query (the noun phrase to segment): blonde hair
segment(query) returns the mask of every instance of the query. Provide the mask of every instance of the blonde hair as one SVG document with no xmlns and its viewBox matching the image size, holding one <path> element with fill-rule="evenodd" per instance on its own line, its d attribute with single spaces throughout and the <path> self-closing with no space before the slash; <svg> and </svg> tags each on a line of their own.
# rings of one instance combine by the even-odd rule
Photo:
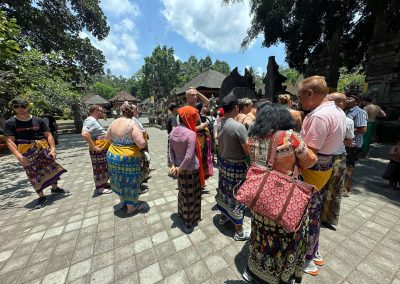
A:
<svg viewBox="0 0 400 284">
<path fill-rule="evenodd" d="M 189 88 L 185 93 L 186 96 L 189 95 L 190 91 L 195 90 L 197 93 L 197 89 L 195 87 L 191 86 Z"/>
<path fill-rule="evenodd" d="M 306 78 L 299 82 L 298 87 L 299 87 L 299 91 L 307 89 L 311 89 L 314 93 L 322 95 L 327 95 L 329 91 L 324 76 L 312 76 Z"/>
<path fill-rule="evenodd" d="M 291 96 L 288 94 L 280 94 L 278 97 L 278 103 L 282 105 L 288 105 L 291 101 Z"/>
</svg>

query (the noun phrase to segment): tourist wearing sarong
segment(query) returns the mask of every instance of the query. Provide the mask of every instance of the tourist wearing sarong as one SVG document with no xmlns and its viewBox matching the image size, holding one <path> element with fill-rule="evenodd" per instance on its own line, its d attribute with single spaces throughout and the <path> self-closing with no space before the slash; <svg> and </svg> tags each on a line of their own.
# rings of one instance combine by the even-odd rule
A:
<svg viewBox="0 0 400 284">
<path fill-rule="evenodd" d="M 326 188 L 326 194 L 322 209 L 321 223 L 323 226 L 332 230 L 337 230 L 334 226 L 338 225 L 340 211 L 341 197 L 344 185 L 344 178 L 346 166 L 346 154 L 345 143 L 349 145 L 353 143 L 354 135 L 354 124 L 352 119 L 345 117 L 346 129 L 345 139 L 338 149 L 333 155 L 333 171 L 329 180 L 325 186 Z M 329 95 L 329 100 L 334 101 L 337 106 L 343 110 L 346 104 L 346 96 L 341 93 L 333 93 Z"/>
<path fill-rule="evenodd" d="M 204 176 L 206 180 L 213 175 L 213 170 L 211 150 L 211 138 L 210 133 L 208 129 L 208 124 L 205 116 L 203 122 L 200 117 L 200 115 L 196 126 L 196 130 L 200 145 L 201 153 L 201 161 L 200 165 L 203 169 Z M 197 91 L 194 87 L 190 87 L 186 92 L 187 105 L 191 106 L 197 109 L 200 114 L 201 110 L 209 105 L 209 101 L 204 95 Z M 203 189 L 205 184 L 203 184 L 202 187 Z M 200 102 L 197 101 L 200 100 Z"/>
<path fill-rule="evenodd" d="M 255 280 L 255 283 L 261 283 L 278 284 L 289 283 L 293 280 L 300 284 L 302 277 L 306 251 L 306 237 L 308 221 L 308 215 L 306 210 L 304 220 L 298 231 L 289 233 L 285 230 L 277 223 L 252 211 L 251 210 L 252 217 L 251 228 L 251 235 L 249 243 L 249 251 L 246 270 L 243 274 L 244 279 L 247 281 Z M 249 134 L 248 146 L 252 164 L 256 164 L 262 166 L 266 166 L 270 142 L 270 139 L 276 130 L 285 130 L 279 138 L 278 148 L 274 163 L 274 170 L 288 175 L 292 175 L 295 162 L 300 169 L 310 167 L 316 162 L 317 158 L 315 154 L 306 146 L 299 134 L 292 130 L 295 126 L 295 122 L 289 112 L 283 107 L 276 104 L 267 104 L 257 112 L 257 117 Z"/>
<path fill-rule="evenodd" d="M 234 120 L 239 111 L 238 105 L 238 101 L 233 94 L 228 94 L 222 101 L 222 106 L 224 110 L 224 116 L 218 126 L 218 159 L 219 175 L 216 199 L 217 203 L 217 207 L 221 214 L 219 224 L 223 226 L 229 219 L 235 226 L 235 230 L 234 239 L 238 241 L 247 240 L 251 232 L 243 230 L 243 223 L 245 206 L 235 199 L 233 190 L 236 185 L 243 180 L 246 176 L 248 166 L 246 161 L 250 160 L 249 159 L 246 141 L 248 137 L 246 129 L 244 125 Z"/>
<path fill-rule="evenodd" d="M 31 184 L 39 197 L 37 201 L 36 208 L 43 207 L 47 201 L 43 191 L 46 187 L 51 186 L 51 192 L 64 194 L 69 192 L 57 186 L 61 175 L 67 171 L 55 161 L 57 155 L 56 154 L 55 142 L 52 136 L 49 127 L 44 123 L 43 119 L 29 114 L 29 104 L 25 99 L 15 98 L 10 103 L 16 115 L 7 120 L 4 127 L 4 135 L 6 138 L 7 145 L 10 151 L 18 160 L 23 167 Z"/>
<path fill-rule="evenodd" d="M 361 153 L 363 142 L 363 137 L 367 130 L 368 114 L 362 109 L 357 105 L 359 105 L 361 93 L 357 89 L 353 89 L 349 88 L 346 92 L 346 113 L 347 117 L 353 120 L 354 124 L 355 133 L 354 144 L 346 147 L 347 158 L 346 163 L 346 168 L 344 190 L 344 196 L 348 196 L 351 190 L 352 184 L 352 178 L 353 172 L 358 160 Z"/>
<path fill-rule="evenodd" d="M 144 205 L 139 202 L 141 174 L 140 159 L 140 149 L 144 148 L 146 144 L 142 131 L 135 122 L 133 106 L 126 102 L 121 106 L 122 117 L 118 118 L 112 122 L 107 131 L 106 139 L 112 142 L 107 153 L 107 160 L 111 186 L 112 191 L 120 197 L 122 211 L 126 208 L 127 215 L 131 215 L 143 209 Z"/>
<path fill-rule="evenodd" d="M 199 162 L 200 152 L 200 147 L 196 132 L 196 123 L 198 119 L 198 113 L 196 109 L 186 105 L 178 110 L 180 124 L 172 130 L 169 136 L 170 144 L 169 148 L 171 163 L 170 174 L 178 177 L 178 213 L 184 221 L 187 228 L 190 229 L 201 220 L 201 179 L 204 183 L 204 174 L 201 173 L 202 169 Z"/>
<path fill-rule="evenodd" d="M 140 149 L 140 160 L 141 176 L 141 180 L 140 182 L 141 184 L 145 182 L 149 179 L 151 170 L 150 167 L 150 156 L 147 142 L 149 138 L 149 136 L 143 125 L 139 121 L 138 119 L 139 115 L 138 111 L 137 106 L 132 104 L 131 106 L 133 109 L 134 115 L 133 120 L 142 132 L 144 138 L 146 143 L 144 148 Z M 141 194 L 148 192 L 148 188 L 143 188 L 143 190 L 141 190 Z"/>
<path fill-rule="evenodd" d="M 377 105 L 373 103 L 376 96 L 379 95 L 379 91 L 375 89 L 370 90 L 362 96 L 362 100 L 363 110 L 367 113 L 368 117 L 367 130 L 363 137 L 363 142 L 362 146 L 361 155 L 368 158 L 369 153 L 369 149 L 372 138 L 375 134 L 376 130 L 376 117 L 385 118 L 387 114 Z"/>
<path fill-rule="evenodd" d="M 92 164 L 93 174 L 95 183 L 95 187 L 98 194 L 108 194 L 112 192 L 109 188 L 108 180 L 109 180 L 107 160 L 106 159 L 106 155 L 108 148 L 110 144 L 105 138 L 106 131 L 103 127 L 99 122 L 98 119 L 103 118 L 105 111 L 100 105 L 94 105 L 89 107 L 89 115 L 83 123 L 82 136 L 89 146 L 89 152 Z"/>
<path fill-rule="evenodd" d="M 329 101 L 327 85 L 323 76 L 313 76 L 302 80 L 299 84 L 299 100 L 303 109 L 310 112 L 305 117 L 302 126 L 301 135 L 309 149 L 313 150 L 318 156 L 318 162 L 311 168 L 302 170 L 302 174 L 304 181 L 315 186 L 316 188 L 312 195 L 309 211 L 309 221 L 306 263 L 303 271 L 315 276 L 319 273 L 316 265 L 324 265 L 324 261 L 318 250 L 322 204 L 326 190 L 325 185 L 328 181 L 332 173 L 333 155 L 344 141 L 346 129 L 344 112 L 336 106 L 333 101 Z"/>
</svg>

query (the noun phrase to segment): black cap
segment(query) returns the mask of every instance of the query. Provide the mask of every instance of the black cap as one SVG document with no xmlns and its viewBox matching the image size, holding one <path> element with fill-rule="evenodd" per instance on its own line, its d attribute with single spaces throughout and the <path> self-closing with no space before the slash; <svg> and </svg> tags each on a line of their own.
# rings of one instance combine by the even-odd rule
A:
<svg viewBox="0 0 400 284">
<path fill-rule="evenodd" d="M 15 104 L 22 105 L 28 105 L 28 101 L 22 98 L 17 98 L 19 97 L 15 98 L 12 100 L 11 101 L 11 105 L 17 105 Z"/>
<path fill-rule="evenodd" d="M 238 99 L 232 94 L 228 94 L 230 95 L 225 96 L 222 101 L 222 107 L 226 113 L 227 110 L 228 111 L 232 110 L 237 104 L 238 106 Z"/>
</svg>

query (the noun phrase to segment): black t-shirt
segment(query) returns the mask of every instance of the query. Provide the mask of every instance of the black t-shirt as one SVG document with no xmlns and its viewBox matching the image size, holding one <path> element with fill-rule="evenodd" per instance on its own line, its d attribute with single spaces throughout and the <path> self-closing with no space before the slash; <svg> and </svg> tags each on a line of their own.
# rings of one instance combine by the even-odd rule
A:
<svg viewBox="0 0 400 284">
<path fill-rule="evenodd" d="M 56 130 L 56 129 L 55 125 L 56 121 L 54 117 L 50 115 L 43 115 L 42 118 L 47 126 L 50 128 L 51 132 L 55 132 Z"/>
<path fill-rule="evenodd" d="M 177 126 L 177 118 L 176 116 L 171 114 L 171 115 L 168 116 L 167 120 L 167 124 L 166 126 L 168 134 L 170 134 L 170 132 L 171 132 L 173 128 Z"/>
<path fill-rule="evenodd" d="M 32 119 L 25 121 L 21 121 L 13 117 L 9 119 L 5 122 L 4 131 L 4 136 L 15 136 L 15 139 L 30 140 L 36 140 L 45 139 L 44 132 L 49 132 L 50 130 L 43 120 L 43 119 L 32 115 Z"/>
</svg>

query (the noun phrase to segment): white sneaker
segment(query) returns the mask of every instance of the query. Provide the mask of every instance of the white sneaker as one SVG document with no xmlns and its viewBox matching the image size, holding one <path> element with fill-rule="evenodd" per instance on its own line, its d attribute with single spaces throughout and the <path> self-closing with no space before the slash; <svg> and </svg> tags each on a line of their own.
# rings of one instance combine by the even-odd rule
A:
<svg viewBox="0 0 400 284">
<path fill-rule="evenodd" d="M 318 268 L 314 262 L 315 261 L 310 260 L 306 260 L 303 269 L 304 273 L 311 274 L 309 275 L 315 276 L 319 274 Z"/>
<path fill-rule="evenodd" d="M 239 233 L 236 232 L 234 236 L 234 240 L 237 241 L 244 241 L 249 240 L 250 236 L 250 231 L 244 231 L 244 230 Z"/>
<path fill-rule="evenodd" d="M 313 259 L 313 261 L 316 265 L 321 266 L 325 265 L 325 262 L 323 258 L 318 251 L 317 251 Z"/>
</svg>

